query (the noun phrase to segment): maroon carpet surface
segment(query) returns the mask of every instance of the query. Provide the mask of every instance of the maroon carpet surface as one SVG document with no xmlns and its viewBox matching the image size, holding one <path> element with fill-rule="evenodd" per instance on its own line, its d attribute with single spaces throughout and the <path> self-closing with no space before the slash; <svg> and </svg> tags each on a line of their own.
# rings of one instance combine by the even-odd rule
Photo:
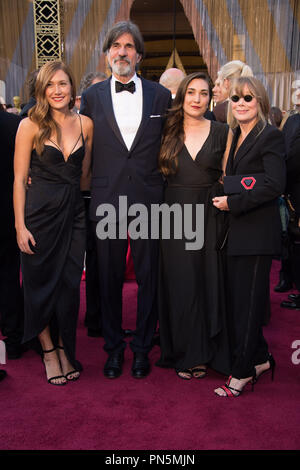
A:
<svg viewBox="0 0 300 470">
<path fill-rule="evenodd" d="M 82 362 L 84 369 L 79 380 L 62 387 L 56 387 L 48 384 L 42 362 L 35 352 L 29 350 L 19 360 L 11 360 L 1 367 L 7 371 L 8 377 L 0 383 L 0 450 L 297 450 L 300 446 L 299 418 L 300 376 L 300 317 L 300 312 L 280 308 L 280 303 L 288 294 L 275 294 L 272 289 L 278 280 L 279 263 L 274 261 L 271 282 L 272 317 L 264 332 L 277 364 L 273 383 L 269 374 L 265 374 L 256 385 L 253 394 L 249 386 L 239 398 L 222 398 L 214 395 L 214 388 L 224 383 L 225 378 L 211 369 L 205 379 L 187 381 L 179 379 L 173 370 L 159 368 L 154 365 L 159 356 L 159 347 L 155 345 L 150 355 L 152 370 L 147 379 L 139 380 L 132 378 L 130 373 L 132 358 L 130 348 L 126 348 L 123 375 L 117 380 L 106 379 L 102 372 L 106 357 L 103 347 L 103 338 L 88 338 L 84 324 L 85 302 L 83 281 L 81 288 L 81 308 L 78 326 L 77 357 Z M 124 284 L 124 328 L 134 328 L 137 290 L 135 280 Z"/>
</svg>

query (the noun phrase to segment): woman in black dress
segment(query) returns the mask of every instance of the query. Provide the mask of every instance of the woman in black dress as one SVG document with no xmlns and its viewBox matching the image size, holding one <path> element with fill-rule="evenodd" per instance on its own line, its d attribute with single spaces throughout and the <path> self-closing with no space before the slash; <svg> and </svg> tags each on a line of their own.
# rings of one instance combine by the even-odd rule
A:
<svg viewBox="0 0 300 470">
<path fill-rule="evenodd" d="M 85 116 L 80 116 L 72 111 L 75 100 L 75 86 L 71 71 L 61 61 L 45 63 L 37 75 L 35 94 L 37 102 L 20 125 L 16 136 L 15 157 L 14 205 L 17 239 L 21 254 L 21 262 L 23 279 L 25 308 L 24 342 L 38 336 L 41 344 L 48 382 L 54 385 L 62 385 L 79 377 L 81 366 L 75 358 L 76 330 L 79 302 L 79 289 L 84 259 L 85 243 L 85 222 L 84 207 L 81 191 L 89 188 L 91 146 L 93 130 L 92 121 Z M 30 168 L 31 184 L 26 188 Z"/>
<path fill-rule="evenodd" d="M 224 306 L 223 262 L 221 252 L 217 250 L 217 242 L 223 227 L 223 214 L 213 207 L 212 199 L 215 195 L 223 194 L 222 185 L 219 181 L 222 176 L 222 168 L 223 156 L 230 139 L 228 126 L 222 123 L 206 120 L 204 116 L 211 98 L 211 90 L 208 77 L 202 73 L 194 73 L 184 79 L 179 88 L 171 110 L 167 118 L 160 156 L 160 167 L 167 180 L 167 187 L 165 193 L 165 202 L 170 208 L 174 203 L 182 209 L 183 219 L 186 215 L 187 203 L 192 212 L 182 225 L 183 236 L 179 238 L 173 230 L 169 239 L 162 237 L 160 259 L 159 308 L 159 320 L 161 356 L 157 366 L 174 368 L 178 376 L 183 379 L 204 378 L 208 364 L 223 373 L 229 369 L 229 353 L 226 332 L 224 324 Z M 187 224 L 196 232 L 204 231 L 204 246 L 196 240 L 190 244 Z M 204 206 L 204 225 L 199 218 L 200 204 Z"/>
<path fill-rule="evenodd" d="M 216 394 L 220 396 L 235 397 L 239 396 L 248 382 L 254 383 L 261 374 L 271 370 L 273 377 L 275 361 L 269 353 L 268 346 L 263 335 L 263 330 L 269 298 L 269 277 L 273 255 L 281 254 L 281 226 L 278 205 L 278 198 L 285 190 L 285 180 L 284 141 L 280 130 L 267 123 L 269 111 L 269 102 L 267 94 L 261 82 L 252 77 L 238 78 L 230 93 L 229 123 L 234 130 L 234 135 L 226 167 L 226 175 L 224 179 L 225 196 L 214 197 L 214 206 L 223 211 L 229 211 L 229 226 L 227 246 L 228 316 L 233 347 L 233 362 L 230 377 L 225 385 L 215 390 Z"/>
</svg>

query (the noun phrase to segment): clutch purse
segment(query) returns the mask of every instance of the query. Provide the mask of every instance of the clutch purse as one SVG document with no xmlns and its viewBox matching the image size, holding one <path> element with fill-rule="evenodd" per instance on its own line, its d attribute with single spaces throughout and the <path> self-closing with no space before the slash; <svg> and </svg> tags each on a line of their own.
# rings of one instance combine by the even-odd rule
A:
<svg viewBox="0 0 300 470">
<path fill-rule="evenodd" d="M 223 180 L 224 184 L 224 193 L 227 195 L 234 194 L 238 194 L 242 192 L 251 190 L 255 187 L 259 186 L 263 186 L 264 182 L 264 173 L 256 173 L 258 174 L 238 175 L 224 176 Z"/>
</svg>

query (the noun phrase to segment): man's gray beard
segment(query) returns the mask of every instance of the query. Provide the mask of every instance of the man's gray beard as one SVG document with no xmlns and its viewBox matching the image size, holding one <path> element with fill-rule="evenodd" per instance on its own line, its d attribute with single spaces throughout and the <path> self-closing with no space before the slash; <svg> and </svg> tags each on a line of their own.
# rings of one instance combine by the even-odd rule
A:
<svg viewBox="0 0 300 470">
<path fill-rule="evenodd" d="M 120 76 L 124 77 L 131 76 L 132 74 L 132 72 L 131 65 L 129 64 L 124 65 L 116 63 L 113 63 L 111 66 L 112 72 L 117 75 Z"/>
</svg>

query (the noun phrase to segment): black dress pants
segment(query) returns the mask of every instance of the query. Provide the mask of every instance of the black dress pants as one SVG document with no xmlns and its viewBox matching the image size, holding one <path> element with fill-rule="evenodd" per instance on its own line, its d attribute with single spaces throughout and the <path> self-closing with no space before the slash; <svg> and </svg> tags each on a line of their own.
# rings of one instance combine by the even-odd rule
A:
<svg viewBox="0 0 300 470">
<path fill-rule="evenodd" d="M 227 266 L 228 272 L 227 282 L 229 323 L 230 327 L 232 344 L 233 358 L 232 376 L 239 379 L 249 377 L 254 374 L 254 366 L 268 361 L 268 346 L 263 334 L 263 326 L 269 304 L 269 278 L 272 260 L 272 256 L 228 256 L 228 262 Z"/>
<path fill-rule="evenodd" d="M 90 196 L 86 195 L 84 199 L 86 215 L 86 246 L 85 269 L 86 279 L 85 277 L 86 297 L 86 305 L 85 326 L 90 329 L 95 330 L 101 330 L 101 308 L 99 284 L 96 242 L 96 236 L 93 224 L 89 218 L 89 214 Z"/>
<path fill-rule="evenodd" d="M 291 259 L 290 260 L 293 279 L 295 286 L 300 293 L 300 242 L 293 241 L 291 244 L 291 248 L 290 255 Z"/>
<path fill-rule="evenodd" d="M 119 352 L 125 349 L 124 332 L 122 328 L 122 293 L 126 267 L 126 257 L 128 246 L 128 239 L 109 239 L 101 240 L 96 238 L 99 279 L 99 284 L 101 295 L 101 305 L 102 331 L 105 342 L 104 349 L 109 354 Z M 158 240 L 144 239 L 130 240 L 130 246 L 138 288 L 137 299 L 137 310 L 136 327 L 130 345 L 133 352 L 139 352 L 147 354 L 152 349 L 152 342 L 158 321 L 157 304 L 158 251 L 159 244 Z M 97 225 L 94 221 L 94 231 Z"/>
</svg>

